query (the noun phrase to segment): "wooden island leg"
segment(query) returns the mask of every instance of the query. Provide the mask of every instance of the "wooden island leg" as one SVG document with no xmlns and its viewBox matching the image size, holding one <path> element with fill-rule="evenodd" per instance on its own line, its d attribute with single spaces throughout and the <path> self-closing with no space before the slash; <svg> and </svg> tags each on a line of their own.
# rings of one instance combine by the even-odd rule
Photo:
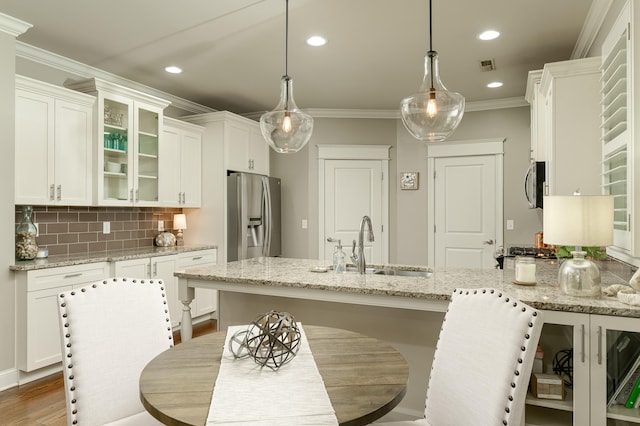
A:
<svg viewBox="0 0 640 426">
<path fill-rule="evenodd" d="M 183 305 L 180 329 L 181 341 L 184 342 L 190 340 L 192 337 L 192 320 L 190 304 L 193 300 L 195 296 L 195 289 L 188 286 L 188 279 L 183 278 L 179 278 L 178 287 L 178 293 L 179 299 Z"/>
</svg>

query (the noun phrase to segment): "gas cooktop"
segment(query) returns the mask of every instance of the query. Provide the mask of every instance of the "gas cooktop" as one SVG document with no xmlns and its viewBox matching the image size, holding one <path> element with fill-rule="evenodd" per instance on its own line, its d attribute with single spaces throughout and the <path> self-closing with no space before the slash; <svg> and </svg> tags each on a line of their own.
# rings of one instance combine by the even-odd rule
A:
<svg viewBox="0 0 640 426">
<path fill-rule="evenodd" d="M 507 256 L 523 256 L 540 258 L 547 259 L 552 259 L 556 257 L 554 249 L 548 248 L 522 247 L 513 246 L 508 248 Z"/>
</svg>

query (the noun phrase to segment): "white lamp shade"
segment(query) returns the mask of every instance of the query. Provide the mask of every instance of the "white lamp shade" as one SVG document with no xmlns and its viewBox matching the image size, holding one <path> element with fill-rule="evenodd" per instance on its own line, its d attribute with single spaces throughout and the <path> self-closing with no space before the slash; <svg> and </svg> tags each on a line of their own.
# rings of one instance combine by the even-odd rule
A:
<svg viewBox="0 0 640 426">
<path fill-rule="evenodd" d="M 175 214 L 173 218 L 173 229 L 178 230 L 182 230 L 187 229 L 186 215 L 184 214 Z"/>
<path fill-rule="evenodd" d="M 580 246 L 606 246 L 613 243 L 613 232 L 614 210 L 613 196 L 594 196 L 573 195 L 569 196 L 548 196 L 543 199 L 543 224 L 544 240 L 545 244 Z"/>
</svg>

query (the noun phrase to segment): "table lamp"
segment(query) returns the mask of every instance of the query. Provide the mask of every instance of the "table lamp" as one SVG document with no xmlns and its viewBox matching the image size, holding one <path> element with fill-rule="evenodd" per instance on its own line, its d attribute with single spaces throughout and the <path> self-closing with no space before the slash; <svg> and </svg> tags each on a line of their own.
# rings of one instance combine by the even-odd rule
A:
<svg viewBox="0 0 640 426">
<path fill-rule="evenodd" d="M 575 246 L 576 250 L 571 252 L 573 258 L 565 260 L 560 267 L 558 277 L 560 288 L 563 293 L 574 296 L 600 296 L 601 282 L 600 271 L 595 263 L 585 258 L 586 252 L 582 250 L 582 246 L 595 246 L 600 247 L 609 245 L 613 243 L 613 223 L 614 217 L 613 196 L 594 196 L 573 195 L 569 196 L 544 196 L 543 220 L 544 240 L 545 244 Z"/>
<path fill-rule="evenodd" d="M 186 216 L 185 214 L 175 214 L 173 217 L 173 229 L 178 231 L 176 235 L 176 243 L 179 247 L 184 245 L 183 230 L 187 229 Z"/>
</svg>

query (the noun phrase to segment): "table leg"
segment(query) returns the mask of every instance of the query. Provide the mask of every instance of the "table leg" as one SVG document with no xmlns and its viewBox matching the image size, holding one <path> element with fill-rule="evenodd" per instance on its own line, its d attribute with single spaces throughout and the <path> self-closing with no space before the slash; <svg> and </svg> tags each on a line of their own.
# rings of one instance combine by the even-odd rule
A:
<svg viewBox="0 0 640 426">
<path fill-rule="evenodd" d="M 188 287 L 188 279 L 180 278 L 178 284 L 179 299 L 183 305 L 181 323 L 180 327 L 181 341 L 184 342 L 190 340 L 192 337 L 192 320 L 190 304 L 193 300 L 195 296 L 195 291 L 194 287 Z"/>
</svg>

